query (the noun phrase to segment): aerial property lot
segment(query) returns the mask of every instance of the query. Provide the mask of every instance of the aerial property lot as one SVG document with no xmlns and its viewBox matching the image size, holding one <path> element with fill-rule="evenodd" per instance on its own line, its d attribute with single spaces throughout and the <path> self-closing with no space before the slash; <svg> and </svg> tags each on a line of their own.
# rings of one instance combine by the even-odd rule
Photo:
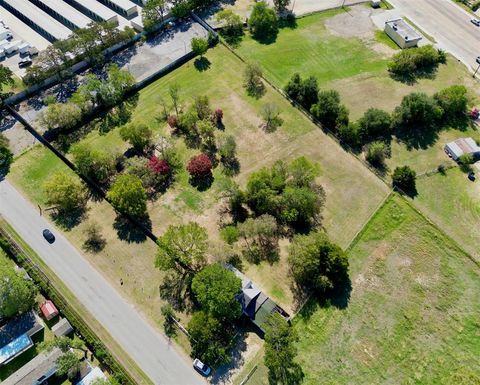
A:
<svg viewBox="0 0 480 385">
<path fill-rule="evenodd" d="M 294 327 L 299 335 L 298 358 L 305 375 L 304 384 L 333 384 L 396 384 L 412 382 L 418 384 L 474 384 L 480 381 L 477 357 L 479 353 L 478 317 L 480 302 L 476 293 L 480 290 L 479 269 L 460 249 L 428 222 L 401 197 L 393 195 L 375 215 L 348 250 L 351 267 L 352 289 L 347 307 L 323 306 L 313 303 L 307 304 L 295 318 Z M 268 384 L 265 371 L 261 366 L 247 384 Z"/>
</svg>

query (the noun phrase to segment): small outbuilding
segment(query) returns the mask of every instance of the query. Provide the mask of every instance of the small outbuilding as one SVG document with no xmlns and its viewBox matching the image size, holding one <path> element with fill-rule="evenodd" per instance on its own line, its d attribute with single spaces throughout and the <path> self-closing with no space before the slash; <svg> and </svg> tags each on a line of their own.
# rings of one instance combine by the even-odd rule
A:
<svg viewBox="0 0 480 385">
<path fill-rule="evenodd" d="M 476 159 L 480 159 L 480 148 L 477 144 L 474 139 L 469 137 L 467 138 L 460 138 L 452 142 L 446 144 L 444 148 L 445 152 L 454 160 L 457 161 L 463 155 L 470 154 Z"/>
<path fill-rule="evenodd" d="M 384 32 L 402 49 L 414 47 L 418 45 L 418 43 L 422 38 L 421 34 L 417 32 L 414 28 L 401 18 L 390 20 L 385 22 Z"/>
<path fill-rule="evenodd" d="M 52 328 L 52 332 L 53 332 L 55 336 L 60 337 L 69 335 L 73 332 L 73 328 L 69 322 L 66 318 L 61 318 Z"/>
<path fill-rule="evenodd" d="M 51 300 L 47 300 L 41 305 L 40 309 L 43 315 L 46 320 L 50 320 L 52 319 L 59 314 L 58 310 L 57 309 Z"/>
</svg>

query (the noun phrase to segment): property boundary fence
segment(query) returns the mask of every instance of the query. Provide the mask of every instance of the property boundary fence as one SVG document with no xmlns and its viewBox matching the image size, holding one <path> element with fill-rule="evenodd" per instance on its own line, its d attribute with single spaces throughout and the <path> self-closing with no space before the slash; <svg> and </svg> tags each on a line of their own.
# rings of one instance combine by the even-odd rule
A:
<svg viewBox="0 0 480 385">
<path fill-rule="evenodd" d="M 66 298 L 45 273 L 35 262 L 30 256 L 28 252 L 18 243 L 4 226 L 0 223 L 0 247 L 9 255 L 21 266 L 23 267 L 34 281 L 46 295 L 54 301 L 64 315 L 84 339 L 90 349 L 97 354 L 97 358 L 106 365 L 115 378 L 125 385 L 135 385 L 136 383 L 130 374 L 119 362 L 106 347 L 92 329 L 85 322 L 75 309 L 71 306 Z"/>
</svg>

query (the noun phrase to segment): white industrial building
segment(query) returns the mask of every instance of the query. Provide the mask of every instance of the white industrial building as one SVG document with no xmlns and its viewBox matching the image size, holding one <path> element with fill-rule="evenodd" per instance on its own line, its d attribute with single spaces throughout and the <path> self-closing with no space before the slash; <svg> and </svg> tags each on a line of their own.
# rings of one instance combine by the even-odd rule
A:
<svg viewBox="0 0 480 385">
<path fill-rule="evenodd" d="M 117 13 L 104 5 L 100 3 L 96 0 L 64 0 L 73 7 L 87 15 L 93 20 L 102 22 L 103 21 L 112 22 L 118 25 L 118 20 Z"/>
<path fill-rule="evenodd" d="M 396 19 L 385 21 L 385 26 L 384 30 L 387 35 L 402 49 L 409 48 L 417 46 L 422 37 L 416 30 L 401 18 Z"/>
<path fill-rule="evenodd" d="M 468 154 L 472 155 L 476 159 L 480 159 L 480 148 L 477 144 L 474 139 L 469 137 L 467 138 L 460 138 L 452 142 L 446 144 L 444 148 L 446 153 L 454 160 L 457 161 L 463 155 Z"/>
<path fill-rule="evenodd" d="M 86 28 L 92 20 L 79 11 L 69 5 L 63 1 L 55 0 L 29 0 L 34 4 L 46 12 L 54 18 L 72 30 L 80 28 Z"/>
</svg>

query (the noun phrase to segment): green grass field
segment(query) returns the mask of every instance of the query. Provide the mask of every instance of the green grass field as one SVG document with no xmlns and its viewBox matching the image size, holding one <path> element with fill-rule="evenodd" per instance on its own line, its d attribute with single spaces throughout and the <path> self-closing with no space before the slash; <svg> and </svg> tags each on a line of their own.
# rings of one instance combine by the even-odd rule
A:
<svg viewBox="0 0 480 385">
<path fill-rule="evenodd" d="M 323 308 L 316 305 L 309 306 L 294 319 L 294 326 L 300 336 L 298 360 L 305 373 L 305 384 L 475 384 L 480 382 L 480 366 L 477 358 L 480 353 L 480 339 L 478 317 L 480 310 L 480 270 L 462 251 L 414 210 L 403 198 L 394 194 L 375 215 L 349 249 L 351 267 L 352 291 L 348 307 L 343 310 L 332 307 Z M 267 384 L 265 368 L 261 364 L 247 385 Z"/>
<path fill-rule="evenodd" d="M 417 182 L 418 196 L 412 201 L 416 206 L 443 229 L 444 231 L 457 241 L 460 246 L 474 257 L 480 262 L 480 188 L 478 180 L 474 182 L 469 181 L 466 174 L 462 172 L 457 167 L 446 171 L 445 175 L 438 173 L 432 175 L 419 178 Z"/>
</svg>

